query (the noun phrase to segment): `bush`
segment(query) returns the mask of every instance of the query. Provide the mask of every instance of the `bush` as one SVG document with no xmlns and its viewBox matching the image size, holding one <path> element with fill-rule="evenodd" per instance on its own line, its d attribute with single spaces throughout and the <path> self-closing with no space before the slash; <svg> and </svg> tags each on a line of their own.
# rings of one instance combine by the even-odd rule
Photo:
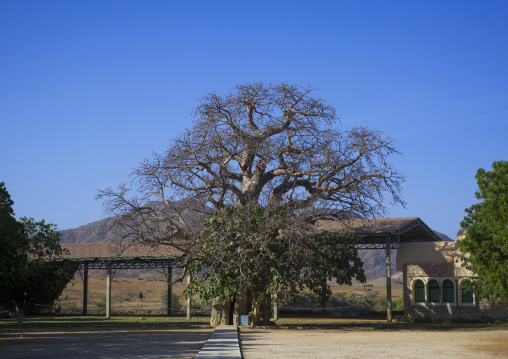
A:
<svg viewBox="0 0 508 359">
<path fill-rule="evenodd" d="M 432 322 L 432 318 L 425 316 L 420 316 L 413 319 L 413 321 L 417 323 L 430 323 Z"/>
<path fill-rule="evenodd" d="M 387 302 L 385 297 L 381 296 L 376 293 L 372 298 L 372 307 L 373 311 L 380 312 L 386 312 L 387 308 Z"/>
<path fill-rule="evenodd" d="M 404 311 L 404 297 L 399 297 L 395 303 L 395 306 L 393 307 L 393 311 Z"/>
<path fill-rule="evenodd" d="M 411 319 L 406 315 L 398 315 L 394 317 L 394 320 L 397 322 L 411 322 Z"/>
<path fill-rule="evenodd" d="M 195 314 L 204 313 L 202 314 L 211 313 L 212 308 L 212 305 L 208 303 L 201 299 L 193 299 L 192 302 L 191 308 L 193 313 Z"/>
<path fill-rule="evenodd" d="M 316 294 L 309 292 L 302 292 L 294 295 L 291 302 L 286 304 L 288 304 L 291 306 L 301 307 L 307 309 L 315 308 L 319 308 L 318 299 Z"/>
<path fill-rule="evenodd" d="M 106 296 L 104 295 L 97 303 L 96 301 L 97 313 L 98 314 L 105 314 L 106 312 Z"/>
<path fill-rule="evenodd" d="M 366 295 L 350 292 L 344 292 L 340 293 L 334 293 L 326 303 L 327 313 L 333 313 L 345 315 L 360 315 L 364 314 L 375 315 L 381 315 L 386 312 L 386 299 L 377 293 L 370 293 Z M 281 304 L 279 313 L 314 314 L 321 306 L 316 294 L 309 292 L 302 292 L 295 295 Z"/>
<path fill-rule="evenodd" d="M 181 297 L 172 292 L 171 295 L 171 308 L 172 312 L 178 312 L 182 310 L 182 306 L 180 302 Z M 168 298 L 168 294 L 167 290 L 162 294 L 161 299 L 161 301 L 166 307 Z"/>
<path fill-rule="evenodd" d="M 483 316 L 474 320 L 474 322 L 482 324 L 500 324 L 504 321 L 501 319 L 493 318 L 491 317 Z"/>
</svg>

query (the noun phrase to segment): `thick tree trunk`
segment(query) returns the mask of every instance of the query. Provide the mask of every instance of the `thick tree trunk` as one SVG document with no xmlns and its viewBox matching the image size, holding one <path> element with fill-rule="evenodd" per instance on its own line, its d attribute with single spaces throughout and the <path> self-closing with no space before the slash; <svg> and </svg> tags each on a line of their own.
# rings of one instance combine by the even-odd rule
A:
<svg viewBox="0 0 508 359">
<path fill-rule="evenodd" d="M 253 303 L 252 320 L 252 324 L 253 326 L 257 326 L 260 325 L 260 305 L 257 303 Z"/>
<path fill-rule="evenodd" d="M 211 314 L 210 325 L 214 327 L 221 325 L 227 325 L 229 321 L 229 311 L 231 303 L 229 301 L 224 304 L 219 304 L 213 305 Z"/>
<path fill-rule="evenodd" d="M 321 314 L 324 316 L 326 316 L 326 301 L 320 301 L 321 309 Z"/>
<path fill-rule="evenodd" d="M 252 324 L 254 326 L 266 326 L 270 325 L 270 323 L 271 307 L 269 303 L 267 304 L 254 303 L 253 305 Z"/>
<path fill-rule="evenodd" d="M 320 302 L 322 314 L 324 317 L 326 314 L 326 302 L 328 302 L 324 299 L 326 294 L 326 284 L 323 284 L 321 290 L 321 298 Z"/>
<path fill-rule="evenodd" d="M 243 315 L 247 315 L 248 313 L 248 302 L 246 298 L 244 297 L 240 297 L 242 298 L 241 300 L 239 296 L 235 304 L 233 320 L 233 325 L 239 326 L 241 323 L 241 316 Z"/>
<path fill-rule="evenodd" d="M 241 315 L 245 315 L 248 314 L 248 301 L 243 296 L 242 299 L 237 298 L 234 304 L 228 301 L 224 304 L 213 305 L 212 309 L 210 323 L 211 327 L 212 326 L 226 325 L 231 324 L 230 319 L 230 313 L 233 313 L 232 325 L 239 326 L 241 322 Z M 231 309 L 231 305 L 234 305 L 233 311 Z"/>
</svg>

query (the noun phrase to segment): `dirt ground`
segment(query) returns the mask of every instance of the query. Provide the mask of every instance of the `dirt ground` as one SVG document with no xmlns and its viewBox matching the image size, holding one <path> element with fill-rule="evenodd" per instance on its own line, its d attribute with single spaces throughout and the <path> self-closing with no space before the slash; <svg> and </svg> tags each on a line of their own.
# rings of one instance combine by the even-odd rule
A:
<svg viewBox="0 0 508 359">
<path fill-rule="evenodd" d="M 440 359 L 459 358 L 463 359 L 472 358 L 508 358 L 508 330 L 445 330 L 425 331 L 421 330 L 407 331 L 383 330 L 319 330 L 311 329 L 294 330 L 272 329 L 251 329 L 242 327 L 240 335 L 242 351 L 245 359 L 292 358 L 292 359 L 331 358 L 427 358 Z"/>
</svg>

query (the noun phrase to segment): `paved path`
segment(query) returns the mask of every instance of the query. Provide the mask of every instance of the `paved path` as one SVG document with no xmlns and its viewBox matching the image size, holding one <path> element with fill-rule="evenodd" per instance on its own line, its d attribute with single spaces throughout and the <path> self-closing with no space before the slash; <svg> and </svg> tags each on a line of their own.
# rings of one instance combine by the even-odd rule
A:
<svg viewBox="0 0 508 359">
<path fill-rule="evenodd" d="M 67 359 L 137 359 L 141 358 L 160 359 L 191 359 L 195 357 L 212 332 L 212 328 L 208 329 L 188 329 L 156 330 L 124 329 L 115 330 L 58 332 L 52 331 L 44 332 L 0 333 L 0 359 L 7 359 L 21 358 L 26 359 L 52 359 L 56 358 Z"/>
<path fill-rule="evenodd" d="M 117 358 L 127 359 L 142 358 L 187 358 L 206 359 L 215 358 L 242 359 L 239 343 L 237 326 L 219 326 L 211 334 L 211 329 L 159 330 L 122 329 L 91 331 L 75 329 L 68 331 L 41 331 L 34 332 L 19 330 L 8 333 L 0 331 L 0 358 L 5 359 L 21 358 L 25 359 L 60 358 L 86 359 Z"/>
<path fill-rule="evenodd" d="M 195 359 L 226 358 L 242 359 L 239 344 L 237 326 L 218 326 L 200 351 Z"/>
</svg>

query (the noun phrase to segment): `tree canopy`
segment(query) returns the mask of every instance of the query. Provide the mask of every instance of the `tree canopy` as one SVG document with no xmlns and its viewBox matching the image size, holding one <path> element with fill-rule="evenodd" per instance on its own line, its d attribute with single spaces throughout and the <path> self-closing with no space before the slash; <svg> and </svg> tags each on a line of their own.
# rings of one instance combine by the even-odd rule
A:
<svg viewBox="0 0 508 359">
<path fill-rule="evenodd" d="M 23 314 L 27 311 L 36 311 L 35 304 L 40 308 L 45 305 L 50 305 L 55 301 L 72 278 L 76 268 L 71 266 L 56 268 L 48 264 L 47 259 L 62 254 L 62 249 L 59 243 L 60 237 L 54 224 L 47 224 L 44 220 L 36 221 L 32 218 L 22 218 L 19 222 L 15 219 L 12 207 L 13 203 L 4 183 L 0 183 L 0 279 L 0 305 L 15 309 L 21 322 Z"/>
<path fill-rule="evenodd" d="M 245 209 L 232 206 L 228 206 L 214 210 L 201 230 L 194 244 L 193 255 L 188 261 L 188 271 L 197 277 L 188 289 L 189 293 L 199 292 L 204 300 L 215 304 L 219 309 L 235 297 L 245 298 L 253 303 L 254 322 L 266 323 L 269 319 L 268 305 L 273 294 L 278 294 L 280 300 L 306 288 L 316 293 L 322 304 L 332 295 L 328 281 L 334 280 L 338 283 L 351 285 L 353 278 L 365 282 L 363 265 L 353 244 L 356 238 L 351 234 L 335 235 L 327 233 L 319 235 L 302 232 L 298 224 L 285 218 L 286 214 L 275 208 L 266 209 L 259 206 L 246 213 Z M 198 276 L 204 268 L 208 269 L 204 275 Z"/>
<path fill-rule="evenodd" d="M 26 263 L 27 258 L 26 253 L 28 246 L 28 239 L 25 235 L 24 226 L 14 218 L 13 202 L 3 182 L 0 185 L 0 279 L 0 305 L 11 304 L 12 302 L 11 294 L 16 287 L 17 283 L 16 275 Z"/>
<path fill-rule="evenodd" d="M 462 227 L 467 229 L 465 238 L 460 241 L 460 250 L 471 254 L 463 264 L 473 271 L 474 276 L 466 289 L 474 289 L 476 295 L 481 298 L 489 298 L 504 302 L 508 301 L 508 161 L 497 161 L 492 164 L 492 171 L 485 171 L 482 167 L 477 171 L 476 176 L 478 187 L 475 196 L 480 202 L 466 209 L 467 214 L 461 223 Z"/>
<path fill-rule="evenodd" d="M 254 305 L 266 302 L 267 295 L 277 287 L 294 288 L 301 284 L 326 295 L 327 278 L 333 277 L 348 283 L 352 277 L 363 278 L 363 272 L 355 250 L 350 249 L 351 236 L 321 236 L 315 229 L 314 223 L 321 218 L 340 218 L 374 217 L 386 214 L 387 201 L 404 204 L 399 196 L 402 177 L 388 161 L 388 156 L 398 153 L 392 140 L 379 131 L 359 126 L 348 129 L 341 129 L 333 107 L 313 94 L 313 89 L 296 85 L 255 83 L 236 86 L 228 95 L 210 94 L 201 99 L 194 111 L 194 126 L 173 140 L 168 150 L 145 160 L 132 174 L 132 185 L 125 184 L 100 191 L 98 197 L 105 200 L 106 210 L 117 217 L 113 224 L 121 241 L 139 241 L 152 245 L 170 245 L 182 252 L 181 265 L 194 274 L 207 267 L 208 274 L 194 281 L 195 289 L 214 302 L 242 293 L 249 286 Z M 156 201 L 163 202 L 164 206 L 156 205 Z"/>
</svg>

